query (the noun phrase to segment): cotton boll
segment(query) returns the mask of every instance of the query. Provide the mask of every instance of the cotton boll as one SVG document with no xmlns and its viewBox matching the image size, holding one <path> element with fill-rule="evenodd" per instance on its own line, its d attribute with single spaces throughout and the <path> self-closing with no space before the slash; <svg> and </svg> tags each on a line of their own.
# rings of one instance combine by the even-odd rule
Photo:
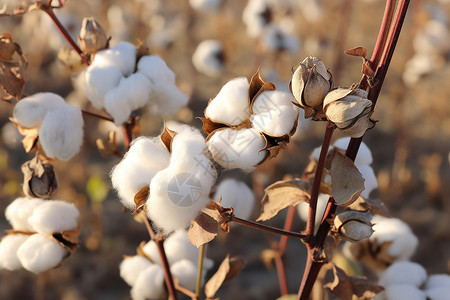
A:
<svg viewBox="0 0 450 300">
<path fill-rule="evenodd" d="M 222 198 L 221 203 L 223 207 L 233 207 L 235 215 L 240 218 L 245 219 L 249 218 L 253 210 L 255 199 L 255 197 L 252 191 L 245 183 L 232 179 L 225 179 L 217 186 L 216 191 L 214 195 L 214 201 L 218 202 Z"/>
<path fill-rule="evenodd" d="M 394 284 L 396 285 L 391 285 L 386 288 L 385 291 L 386 300 L 426 300 L 426 294 L 421 290 L 414 286 L 405 284 Z"/>
<path fill-rule="evenodd" d="M 169 165 L 170 158 L 170 154 L 161 141 L 159 137 L 154 138 L 140 137 L 132 141 L 130 148 L 120 163 L 114 167 L 111 173 L 111 179 L 113 187 L 118 191 L 122 204 L 131 210 L 135 209 L 134 197 L 137 192 L 151 181 L 155 174 Z"/>
<path fill-rule="evenodd" d="M 39 126 L 42 122 L 45 116 L 49 110 L 56 109 L 65 106 L 65 102 L 63 98 L 56 94 L 50 93 L 38 93 L 31 96 L 25 97 L 15 105 L 13 113 L 13 118 L 17 120 L 22 126 L 30 128 L 32 127 Z"/>
<path fill-rule="evenodd" d="M 191 7 L 197 11 L 205 12 L 214 11 L 219 9 L 222 2 L 222 0 L 189 0 Z"/>
<path fill-rule="evenodd" d="M 67 106 L 67 108 L 49 111 L 46 115 L 39 130 L 39 137 L 40 143 L 47 156 L 50 158 L 57 158 L 63 160 L 68 160 L 78 153 L 83 141 L 83 131 L 84 121 L 82 117 L 81 111 L 79 108 Z"/>
<path fill-rule="evenodd" d="M 118 85 L 123 75 L 118 67 L 114 65 L 105 65 L 100 66 L 90 65 L 85 73 L 85 84 L 86 92 L 87 96 L 92 103 L 94 107 L 101 110 L 104 106 L 104 98 L 106 93 Z"/>
<path fill-rule="evenodd" d="M 406 284 L 411 285 L 416 287 L 420 287 L 425 281 L 427 277 L 427 274 L 425 270 L 420 264 L 408 261 L 399 261 L 401 262 L 396 262 L 391 265 L 385 270 L 381 274 L 379 280 L 379 284 L 385 287 L 393 285 L 402 284 Z"/>
<path fill-rule="evenodd" d="M 136 63 L 136 55 L 137 49 L 133 44 L 126 42 L 119 42 L 117 45 L 110 49 L 102 50 L 96 53 L 93 60 L 92 65 L 97 66 L 109 66 L 113 65 L 117 67 L 121 72 L 125 76 L 129 76 L 134 71 Z"/>
<path fill-rule="evenodd" d="M 255 169 L 257 164 L 264 160 L 268 154 L 267 151 L 260 151 L 266 146 L 266 142 L 259 132 L 252 128 L 237 130 L 227 128 L 218 130 L 211 136 L 207 142 L 208 147 L 213 157 L 213 159 L 225 168 L 231 169 L 235 168 L 239 168 L 249 173 Z"/>
<path fill-rule="evenodd" d="M 192 57 L 192 61 L 194 66 L 199 72 L 211 77 L 219 77 L 222 73 L 224 68 L 223 63 L 223 53 L 222 44 L 217 40 L 206 40 L 199 43 Z"/>
<path fill-rule="evenodd" d="M 321 221 L 324 213 L 330 196 L 326 194 L 319 194 L 317 202 L 316 214 L 315 219 L 315 230 L 317 231 Z M 301 219 L 306 222 L 308 220 L 309 212 L 309 203 L 303 202 L 295 206 L 297 207 L 297 211 Z"/>
<path fill-rule="evenodd" d="M 275 24 L 269 24 L 263 31 L 261 35 L 261 40 L 262 44 L 267 50 L 276 52 L 277 51 L 286 50 L 292 53 L 298 52 L 300 44 L 298 39 L 284 31 L 282 27 Z"/>
<path fill-rule="evenodd" d="M 45 202 L 41 199 L 36 198 L 32 199 L 22 197 L 24 198 L 18 198 L 15 200 L 6 208 L 5 215 L 6 218 L 15 230 L 33 231 L 33 227 L 29 224 L 28 219 L 33 213 L 35 209 L 39 206 Z"/>
<path fill-rule="evenodd" d="M 208 105 L 205 111 L 205 117 L 217 122 L 225 123 L 231 125 L 237 125 L 250 118 L 249 98 L 248 93 L 249 83 L 247 78 L 243 77 L 239 77 L 232 80 L 225 84 L 217 95 Z"/>
<path fill-rule="evenodd" d="M 132 110 L 129 104 L 126 100 L 127 99 L 120 96 L 124 94 L 124 90 L 119 87 L 109 91 L 105 96 L 104 102 L 104 106 L 106 110 L 113 118 L 116 126 L 120 126 L 128 120 L 131 114 Z"/>
<path fill-rule="evenodd" d="M 374 232 L 370 238 L 372 240 L 376 239 L 378 244 L 381 244 L 385 242 L 392 242 L 388 250 L 389 255 L 398 260 L 406 260 L 410 258 L 416 250 L 418 243 L 418 239 L 412 232 L 408 225 L 399 219 L 393 218 L 386 218 L 375 214 L 372 218 L 373 228 Z"/>
<path fill-rule="evenodd" d="M 362 141 L 355 160 L 355 165 L 359 166 L 360 165 L 369 165 L 373 163 L 373 159 L 371 151 L 367 145 L 363 142 Z M 346 150 L 349 144 L 351 138 L 349 137 L 344 137 L 335 141 L 333 144 L 336 147 L 343 150 Z"/>
<path fill-rule="evenodd" d="M 196 286 L 197 276 L 197 266 L 191 261 L 187 259 L 184 259 L 179 261 L 172 265 L 170 269 L 173 276 L 175 276 L 179 281 L 181 285 L 181 286 L 185 287 L 190 290 L 195 290 Z"/>
<path fill-rule="evenodd" d="M 17 250 L 29 236 L 24 234 L 12 234 L 3 237 L 0 242 L 0 269 L 6 269 L 11 271 L 20 269 L 22 266 L 17 256 Z"/>
<path fill-rule="evenodd" d="M 440 22 L 433 20 L 428 21 L 422 31 L 417 34 L 414 39 L 413 44 L 415 51 L 419 53 L 431 55 L 434 54 L 444 54 L 450 50 L 450 35 L 446 25 Z"/>
<path fill-rule="evenodd" d="M 134 300 L 159 299 L 164 299 L 166 293 L 164 287 L 164 274 L 162 268 L 158 265 L 151 265 L 141 272 L 138 276 L 131 290 L 131 295 Z"/>
<path fill-rule="evenodd" d="M 376 176 L 371 166 L 365 165 L 357 165 L 357 167 L 365 181 L 364 180 L 364 185 L 365 189 L 362 191 L 361 196 L 364 198 L 369 198 L 370 193 L 375 189 L 378 188 L 378 184 Z"/>
<path fill-rule="evenodd" d="M 162 115 L 172 115 L 176 113 L 181 107 L 186 106 L 189 99 L 188 96 L 181 92 L 175 84 L 167 81 L 162 81 L 157 83 L 153 85 L 152 94 L 150 100 L 150 107 L 151 111 L 155 114 Z"/>
<path fill-rule="evenodd" d="M 436 274 L 429 276 L 427 281 L 426 284 L 425 289 L 430 289 L 444 287 L 450 287 L 450 275 L 446 274 Z"/>
<path fill-rule="evenodd" d="M 120 271 L 120 276 L 128 285 L 133 286 L 136 282 L 139 274 L 153 264 L 149 260 L 142 256 L 137 255 L 130 257 L 125 257 L 123 261 L 121 262 L 119 267 Z"/>
<path fill-rule="evenodd" d="M 158 84 L 162 82 L 175 83 L 175 75 L 171 69 L 167 65 L 164 60 L 160 57 L 156 55 L 145 56 L 141 57 L 137 65 L 138 73 L 145 75 L 153 84 Z"/>
<path fill-rule="evenodd" d="M 437 287 L 425 290 L 426 295 L 428 300 L 448 300 L 450 293 L 450 286 L 439 286 L 441 287 Z"/>
<path fill-rule="evenodd" d="M 39 273 L 57 266 L 68 253 L 68 251 L 61 246 L 56 240 L 51 237 L 39 234 L 35 234 L 31 236 L 18 248 L 17 255 L 23 267 L 29 271 L 35 273 Z"/>
<path fill-rule="evenodd" d="M 79 211 L 74 204 L 58 200 L 51 201 L 46 201 L 34 209 L 33 213 L 28 220 L 30 225 L 32 226 L 35 232 L 51 235 L 53 233 L 61 232 L 74 229 L 78 226 Z"/>
<path fill-rule="evenodd" d="M 142 249 L 146 256 L 148 256 L 153 262 L 162 265 L 158 250 L 158 247 L 154 241 L 150 241 L 144 245 Z M 166 243 L 164 245 L 165 248 L 167 248 Z"/>
<path fill-rule="evenodd" d="M 198 262 L 199 249 L 190 243 L 187 237 L 187 231 L 184 229 L 178 229 L 171 235 L 167 239 L 164 244 L 168 261 L 170 265 L 172 265 L 181 260 L 186 259 L 191 261 L 194 263 Z"/>
<path fill-rule="evenodd" d="M 299 109 L 291 102 L 295 100 L 291 94 L 279 91 L 267 91 L 260 94 L 253 103 L 253 114 L 250 119 L 254 128 L 259 131 L 266 133 L 272 136 L 282 136 L 286 134 L 290 134 L 296 123 L 299 113 Z"/>
<path fill-rule="evenodd" d="M 268 11 L 270 15 L 269 1 L 265 0 L 249 0 L 246 6 L 243 11 L 243 15 L 242 17 L 245 24 L 247 28 L 247 32 L 249 36 L 253 37 L 257 37 L 261 35 L 265 26 L 271 21 L 270 18 L 265 17 Z"/>
</svg>

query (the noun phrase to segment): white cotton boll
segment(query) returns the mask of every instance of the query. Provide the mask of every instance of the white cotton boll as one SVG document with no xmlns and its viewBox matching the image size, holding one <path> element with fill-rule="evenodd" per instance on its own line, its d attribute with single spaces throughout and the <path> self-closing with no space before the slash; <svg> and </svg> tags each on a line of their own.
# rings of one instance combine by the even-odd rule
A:
<svg viewBox="0 0 450 300">
<path fill-rule="evenodd" d="M 36 198 L 32 199 L 22 197 L 24 198 L 18 198 L 15 200 L 6 208 L 5 215 L 6 218 L 15 230 L 33 231 L 33 227 L 29 224 L 28 219 L 33 213 L 35 209 L 39 206 L 45 202 L 41 199 Z"/>
<path fill-rule="evenodd" d="M 185 94 L 181 92 L 175 84 L 168 81 L 162 81 L 153 85 L 151 98 L 150 99 L 150 108 L 153 113 L 159 115 L 172 115 L 176 113 L 179 109 L 187 104 L 189 97 Z"/>
<path fill-rule="evenodd" d="M 450 287 L 450 275 L 446 274 L 435 274 L 430 276 L 429 276 L 426 283 L 425 289 L 430 289 L 444 287 Z"/>
<path fill-rule="evenodd" d="M 118 85 L 123 75 L 118 67 L 114 65 L 108 65 L 100 66 L 90 65 L 85 73 L 85 84 L 86 92 L 87 96 L 95 108 L 102 109 L 104 106 L 104 98 L 106 93 Z"/>
<path fill-rule="evenodd" d="M 425 290 L 426 295 L 428 300 L 447 300 L 449 299 L 450 291 L 450 286 L 439 286 L 441 287 L 437 287 L 430 289 Z"/>
<path fill-rule="evenodd" d="M 231 125 L 238 125 L 250 117 L 249 97 L 248 93 L 249 83 L 247 78 L 243 77 L 239 77 L 230 81 L 223 86 L 217 95 L 208 105 L 205 111 L 205 117 L 217 122 L 225 123 Z"/>
<path fill-rule="evenodd" d="M 211 77 L 219 77 L 223 72 L 224 68 L 222 58 L 223 54 L 223 50 L 222 45 L 219 40 L 206 40 L 199 43 L 192 57 L 192 61 L 194 66 L 199 72 Z"/>
<path fill-rule="evenodd" d="M 436 55 L 430 55 L 426 53 L 416 53 L 411 59 L 407 61 L 403 75 L 403 80 L 407 85 L 411 86 L 415 84 L 419 81 L 421 77 L 434 71 L 440 68 L 445 64 L 445 60 Z"/>
<path fill-rule="evenodd" d="M 248 35 L 252 37 L 256 37 L 260 36 L 264 28 L 270 21 L 263 16 L 266 12 L 270 10 L 269 1 L 265 0 L 249 0 L 246 6 L 243 11 L 243 15 L 242 17 L 245 24 L 247 28 Z"/>
<path fill-rule="evenodd" d="M 223 207 L 233 207 L 235 215 L 240 218 L 244 219 L 248 219 L 252 213 L 255 201 L 255 197 L 252 191 L 245 183 L 238 181 L 234 179 L 224 179 L 217 187 L 214 196 L 214 201 L 218 202 L 222 198 L 221 203 Z"/>
<path fill-rule="evenodd" d="M 66 104 L 63 98 L 57 94 L 51 93 L 38 93 L 31 96 L 25 97 L 15 105 L 13 113 L 13 118 L 17 120 L 22 126 L 30 128 L 32 127 L 39 126 L 42 122 L 45 116 L 49 110 L 60 108 L 65 106 Z"/>
<path fill-rule="evenodd" d="M 369 165 L 373 163 L 373 160 L 372 153 L 368 146 L 363 142 L 361 142 L 355 161 L 355 165 L 359 166 L 360 165 Z M 343 150 L 346 150 L 349 144 L 351 138 L 349 137 L 344 137 L 335 141 L 333 144 L 336 147 Z"/>
<path fill-rule="evenodd" d="M 205 12 L 214 11 L 219 9 L 222 2 L 222 0 L 189 0 L 189 2 L 192 8 L 198 11 Z"/>
<path fill-rule="evenodd" d="M 426 300 L 426 294 L 421 290 L 414 286 L 405 284 L 398 284 L 394 285 L 391 285 L 386 288 L 385 291 L 386 300 Z"/>
<path fill-rule="evenodd" d="M 170 235 L 167 239 L 164 244 L 164 246 L 169 264 L 172 265 L 179 261 L 184 260 L 182 259 L 187 259 L 193 262 L 193 263 L 197 263 L 199 254 L 199 249 L 190 243 L 187 237 L 187 232 L 184 228 L 176 230 L 172 235 Z"/>
<path fill-rule="evenodd" d="M 196 286 L 197 276 L 197 266 L 191 261 L 187 259 L 184 259 L 177 262 L 170 267 L 172 275 L 176 277 L 179 281 L 182 286 L 190 290 L 195 290 Z"/>
<path fill-rule="evenodd" d="M 27 270 L 34 273 L 39 273 L 57 266 L 68 253 L 68 251 L 61 246 L 56 240 L 51 237 L 39 234 L 34 234 L 27 239 L 19 248 L 17 252 L 17 255 L 23 267 Z"/>
<path fill-rule="evenodd" d="M 386 218 L 375 214 L 372 218 L 373 228 L 374 232 L 370 238 L 372 240 L 376 239 L 378 244 L 381 244 L 385 242 L 392 242 L 388 250 L 389 255 L 397 260 L 408 260 L 412 256 L 416 249 L 418 244 L 418 238 L 413 233 L 408 225 L 399 219 L 393 218 Z"/>
<path fill-rule="evenodd" d="M 29 224 L 33 227 L 34 231 L 43 234 L 51 235 L 53 233 L 61 232 L 74 229 L 78 226 L 79 211 L 74 204 L 58 200 L 53 200 L 51 201 L 46 201 L 34 209 L 33 213 L 28 220 Z"/>
<path fill-rule="evenodd" d="M 132 110 L 129 104 L 126 100 L 127 99 L 120 96 L 124 94 L 124 90 L 119 85 L 118 87 L 109 91 L 105 96 L 104 102 L 104 106 L 106 110 L 113 118 L 116 126 L 120 126 L 128 120 L 131 114 Z"/>
<path fill-rule="evenodd" d="M 39 130 L 39 141 L 44 151 L 49 158 L 57 158 L 61 160 L 68 160 L 80 151 L 81 146 L 83 142 L 83 130 L 84 122 L 81 111 L 79 108 L 67 106 L 67 108 L 49 111 L 46 115 Z"/>
<path fill-rule="evenodd" d="M 6 269 L 11 271 L 21 269 L 22 266 L 17 256 L 17 250 L 29 236 L 24 234 L 13 234 L 5 236 L 1 239 L 0 244 L 0 269 Z"/>
<path fill-rule="evenodd" d="M 113 187 L 118 191 L 122 204 L 131 210 L 135 209 L 134 197 L 137 192 L 152 180 L 156 173 L 168 166 L 170 159 L 170 154 L 161 141 L 159 137 L 154 138 L 140 137 L 132 142 L 130 148 L 120 163 L 115 166 L 111 173 L 111 179 Z"/>
<path fill-rule="evenodd" d="M 427 277 L 426 271 L 420 264 L 408 261 L 399 261 L 392 264 L 385 270 L 381 274 L 379 277 L 379 284 L 385 287 L 392 285 L 401 284 L 405 284 L 412 285 L 416 287 L 420 287 L 425 281 Z"/>
<path fill-rule="evenodd" d="M 122 278 L 128 285 L 133 286 L 136 282 L 139 274 L 153 264 L 149 260 L 142 256 L 137 255 L 130 257 L 125 257 L 119 266 L 121 279 Z"/>
<path fill-rule="evenodd" d="M 162 265 L 158 250 L 158 247 L 154 241 L 149 241 L 144 245 L 142 249 L 146 256 L 148 256 L 153 262 Z M 167 247 L 165 243 L 164 247 L 167 248 Z"/>
<path fill-rule="evenodd" d="M 97 66 L 108 66 L 113 65 L 117 67 L 121 72 L 124 76 L 128 76 L 133 73 L 135 68 L 136 62 L 136 54 L 137 50 L 135 46 L 128 42 L 120 42 L 112 48 L 100 51 L 96 53 L 92 62 L 92 65 Z"/>
<path fill-rule="evenodd" d="M 157 55 L 150 55 L 146 56 L 142 56 L 138 62 L 137 67 L 138 72 L 146 76 L 152 83 L 157 84 L 165 81 L 171 83 L 175 83 L 175 75 L 171 69 L 167 65 L 161 57 Z"/>
<path fill-rule="evenodd" d="M 279 91 L 267 91 L 260 94 L 253 103 L 253 114 L 250 119 L 254 128 L 259 131 L 266 133 L 272 136 L 282 136 L 286 134 L 290 134 L 296 123 L 299 113 L 299 109 L 291 102 L 295 100 L 291 94 Z"/>
<path fill-rule="evenodd" d="M 15 149 L 22 148 L 21 145 L 22 136 L 19 131 L 18 129 L 13 123 L 9 122 L 4 125 L 1 130 L 1 134 L 2 142 L 7 146 L 12 149 Z"/>
<path fill-rule="evenodd" d="M 426 23 L 422 31 L 417 34 L 414 39 L 413 44 L 415 51 L 419 53 L 431 55 L 434 54 L 444 54 L 450 50 L 450 35 L 446 25 L 440 22 L 433 20 Z"/>
<path fill-rule="evenodd" d="M 369 198 L 370 193 L 375 189 L 378 188 L 378 184 L 376 176 L 371 166 L 367 165 L 356 165 L 361 174 L 364 179 L 364 185 L 365 189 L 362 191 L 361 196 L 364 198 Z"/>
<path fill-rule="evenodd" d="M 211 136 L 207 142 L 208 147 L 212 155 L 213 159 L 225 168 L 231 169 L 235 168 L 239 168 L 249 173 L 255 169 L 257 164 L 264 160 L 268 153 L 267 151 L 260 151 L 267 145 L 264 139 L 258 131 L 252 128 L 236 130 L 229 128 L 218 130 Z"/>
<path fill-rule="evenodd" d="M 141 272 L 138 276 L 131 290 L 131 295 L 134 300 L 159 299 L 165 298 L 164 279 L 164 273 L 161 267 L 158 265 L 153 264 Z"/>
<path fill-rule="evenodd" d="M 274 24 L 269 24 L 263 31 L 261 35 L 261 41 L 263 45 L 268 49 L 266 50 L 277 52 L 275 51 L 286 50 L 292 53 L 298 52 L 300 44 L 298 39 L 296 37 L 289 34 L 282 29 L 284 28 Z"/>
<path fill-rule="evenodd" d="M 321 221 L 324 213 L 330 196 L 326 194 L 319 194 L 317 202 L 316 214 L 315 219 L 315 230 L 317 231 Z M 304 202 L 297 204 L 297 211 L 301 219 L 306 222 L 308 220 L 309 212 L 309 203 Z"/>
</svg>

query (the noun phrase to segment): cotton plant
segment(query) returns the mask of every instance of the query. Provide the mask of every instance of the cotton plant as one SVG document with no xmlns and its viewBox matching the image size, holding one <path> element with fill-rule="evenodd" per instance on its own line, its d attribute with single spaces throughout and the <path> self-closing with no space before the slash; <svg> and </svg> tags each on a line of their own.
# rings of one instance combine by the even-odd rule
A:
<svg viewBox="0 0 450 300">
<path fill-rule="evenodd" d="M 263 81 L 258 72 L 252 78 L 250 84 L 246 77 L 238 77 L 225 84 L 216 96 L 209 103 L 204 112 L 205 118 L 202 118 L 204 131 L 208 134 L 207 145 L 215 161 L 225 168 L 231 169 L 239 168 L 247 172 L 254 170 L 258 164 L 262 163 L 267 159 L 275 157 L 282 148 L 290 141 L 290 137 L 295 133 L 299 111 L 292 103 L 292 96 L 285 92 L 277 91 L 272 83 Z"/>
<path fill-rule="evenodd" d="M 162 299 L 166 297 L 167 293 L 164 284 L 164 275 L 161 261 L 155 241 L 150 241 L 141 247 L 142 255 L 126 256 L 120 265 L 120 276 L 132 287 L 131 292 L 132 298 L 136 300 L 143 299 Z M 180 285 L 190 290 L 194 290 L 196 286 L 197 265 L 199 253 L 199 249 L 194 246 L 188 241 L 186 229 L 178 229 L 169 236 L 164 242 L 164 246 L 171 273 L 178 279 Z M 212 267 L 213 263 L 209 258 L 205 257 L 203 263 L 203 276 Z"/>
<path fill-rule="evenodd" d="M 205 40 L 199 43 L 192 57 L 192 61 L 194 66 L 199 72 L 204 74 L 210 77 L 217 78 L 223 73 L 224 69 L 224 56 L 223 47 L 220 41 L 216 40 L 208 39 L 210 40 Z"/>
<path fill-rule="evenodd" d="M 0 268 L 10 270 L 26 269 L 26 270 L 37 274 L 58 266 L 62 261 L 72 253 L 77 246 L 77 241 L 80 211 L 73 204 L 60 200 L 45 201 L 38 198 L 16 198 L 6 209 L 5 214 L 6 218 L 12 226 L 12 229 L 7 231 L 7 235 L 2 238 L 0 244 Z"/>
<path fill-rule="evenodd" d="M 129 42 L 120 42 L 110 49 L 98 51 L 95 55 L 90 65 L 86 70 L 84 76 L 87 96 L 94 106 L 99 109 L 104 108 L 113 118 L 116 125 L 120 125 L 127 121 L 133 111 L 148 105 L 153 112 L 157 114 L 168 115 L 173 114 L 180 108 L 186 105 L 188 97 L 179 90 L 175 83 L 175 75 L 158 55 L 144 55 L 138 58 L 138 49 Z"/>
</svg>

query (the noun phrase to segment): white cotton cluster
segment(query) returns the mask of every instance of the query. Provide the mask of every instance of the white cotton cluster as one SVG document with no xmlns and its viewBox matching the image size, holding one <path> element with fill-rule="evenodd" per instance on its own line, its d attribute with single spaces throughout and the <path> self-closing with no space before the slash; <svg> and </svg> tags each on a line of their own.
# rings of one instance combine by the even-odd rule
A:
<svg viewBox="0 0 450 300">
<path fill-rule="evenodd" d="M 411 230 L 409 226 L 401 220 L 396 218 L 386 218 L 375 214 L 372 218 L 373 228 L 374 232 L 370 238 L 371 241 L 376 240 L 379 245 L 380 245 L 386 242 L 391 242 L 391 243 L 388 249 L 388 254 L 397 261 L 401 261 L 408 260 L 414 253 L 418 244 L 418 239 Z"/>
<path fill-rule="evenodd" d="M 275 137 L 290 136 L 297 122 L 299 111 L 297 107 L 292 104 L 293 96 L 289 93 L 278 91 L 264 91 L 257 96 L 250 108 L 249 93 L 249 81 L 243 76 L 232 80 L 224 85 L 215 98 L 212 99 L 205 110 L 205 117 L 214 122 L 229 125 L 213 132 L 208 136 L 207 143 L 215 161 L 227 169 L 239 168 L 247 172 L 254 170 L 257 164 L 261 163 L 269 154 L 267 150 L 263 150 L 267 143 L 262 133 Z"/>
<path fill-rule="evenodd" d="M 118 126 L 127 121 L 130 116 L 131 112 L 150 103 L 150 108 L 156 113 L 167 115 L 173 114 L 188 102 L 188 97 L 179 91 L 175 83 L 175 75 L 158 55 L 150 55 L 141 57 L 137 63 L 137 48 L 129 42 L 119 42 L 115 47 L 97 52 L 91 64 L 86 70 L 84 79 L 87 96 L 94 106 L 99 109 L 104 108 L 111 115 Z"/>
<path fill-rule="evenodd" d="M 122 203 L 131 210 L 137 209 L 134 200 L 135 193 L 150 183 L 150 190 L 148 199 L 146 203 L 146 211 L 149 218 L 159 227 L 168 232 L 188 226 L 190 221 L 197 216 L 200 211 L 210 201 L 208 195 L 216 177 L 216 172 L 208 155 L 208 150 L 203 137 L 198 130 L 187 126 L 178 126 L 170 146 L 170 153 L 163 143 L 160 136 L 155 138 L 142 137 L 135 140 L 121 162 L 113 168 L 111 176 L 113 186 L 118 192 Z"/>
<path fill-rule="evenodd" d="M 244 219 L 248 219 L 251 215 L 254 207 L 255 201 L 255 197 L 251 189 L 243 182 L 230 178 L 221 181 L 217 187 L 213 198 L 217 203 L 221 198 L 221 205 L 224 207 L 232 207 L 235 215 L 240 218 Z"/>
<path fill-rule="evenodd" d="M 450 50 L 450 32 L 448 28 L 448 23 L 446 17 L 442 17 L 441 9 L 432 6 L 430 14 L 431 19 L 425 23 L 424 27 L 415 35 L 413 43 L 415 54 L 406 64 L 405 70 L 403 74 L 403 79 L 406 84 L 412 86 L 418 82 L 423 76 L 429 74 L 442 68 L 445 64 L 447 56 Z"/>
<path fill-rule="evenodd" d="M 64 201 L 56 200 L 45 201 L 41 199 L 16 198 L 6 209 L 5 216 L 17 233 L 12 233 L 3 238 L 0 243 L 0 268 L 11 270 L 23 268 L 34 273 L 39 273 L 49 269 L 55 267 L 68 255 L 68 251 L 52 236 L 52 234 L 66 231 L 76 229 L 78 225 L 79 211 L 73 204 Z"/>
<path fill-rule="evenodd" d="M 142 256 L 125 257 L 120 266 L 120 276 L 132 287 L 131 292 L 133 299 L 159 299 L 164 297 L 166 293 L 164 287 L 163 271 L 159 254 L 155 242 L 149 241 L 143 248 L 144 253 L 150 260 Z M 197 263 L 200 250 L 188 242 L 186 229 L 179 229 L 169 236 L 164 243 L 164 247 L 172 275 L 176 277 L 182 286 L 191 290 L 195 289 L 197 274 Z M 213 262 L 209 258 L 205 257 L 203 267 L 203 275 L 213 266 Z"/>
<path fill-rule="evenodd" d="M 222 3 L 222 0 L 189 0 L 190 5 L 194 10 L 202 12 L 206 12 L 215 11 L 219 9 Z"/>
<path fill-rule="evenodd" d="M 47 157 L 52 158 L 57 158 L 63 160 L 68 160 L 78 153 L 83 141 L 83 129 L 84 123 L 80 108 L 69 106 L 60 95 L 52 93 L 39 93 L 24 98 L 15 105 L 13 113 L 13 117 L 22 127 L 39 129 L 39 141 Z"/>
<path fill-rule="evenodd" d="M 378 187 L 378 182 L 375 174 L 371 166 L 373 159 L 371 151 L 367 145 L 363 141 L 361 144 L 354 162 L 359 171 L 364 179 L 364 185 L 365 189 L 362 191 L 361 196 L 365 198 L 369 197 L 371 192 Z M 344 137 L 335 141 L 333 145 L 335 147 L 345 151 L 347 148 L 350 141 L 350 137 Z M 316 147 L 313 151 L 311 155 L 311 159 L 318 161 L 321 149 L 321 147 Z M 329 151 L 333 148 L 330 146 Z"/>
<path fill-rule="evenodd" d="M 194 66 L 199 72 L 204 74 L 210 77 L 219 77 L 223 73 L 224 69 L 223 52 L 223 48 L 221 42 L 217 40 L 205 40 L 199 43 L 192 57 L 192 61 Z"/>
</svg>

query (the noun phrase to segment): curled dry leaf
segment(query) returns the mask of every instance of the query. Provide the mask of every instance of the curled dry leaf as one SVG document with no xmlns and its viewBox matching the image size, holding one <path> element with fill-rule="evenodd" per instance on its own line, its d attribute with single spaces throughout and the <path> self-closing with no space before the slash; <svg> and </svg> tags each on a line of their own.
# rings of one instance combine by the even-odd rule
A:
<svg viewBox="0 0 450 300">
<path fill-rule="evenodd" d="M 24 163 L 21 168 L 24 175 L 23 188 L 24 193 L 27 197 L 34 198 L 50 199 L 55 193 L 57 189 L 57 182 L 56 175 L 53 168 L 52 164 L 43 164 L 37 154 L 33 159 Z"/>
<path fill-rule="evenodd" d="M 169 152 L 171 152 L 171 147 L 172 141 L 177 132 L 170 130 L 165 124 L 163 133 L 161 135 L 161 140 L 164 145 Z"/>
<path fill-rule="evenodd" d="M 229 281 L 239 274 L 241 270 L 242 270 L 246 263 L 243 258 L 239 257 L 234 257 L 230 258 L 228 254 L 221 264 L 216 272 L 205 285 L 205 294 L 207 297 L 207 299 L 212 299 L 220 287 L 225 283 Z"/>
<path fill-rule="evenodd" d="M 360 211 L 369 211 L 373 214 L 377 214 L 386 217 L 390 217 L 390 214 L 387 208 L 384 204 L 384 203 L 377 199 L 364 199 L 363 197 L 359 197 L 354 203 L 346 207 L 348 208 L 348 209 Z"/>
<path fill-rule="evenodd" d="M 114 155 L 121 156 L 118 151 L 117 136 L 116 131 L 109 131 L 108 138 L 107 140 L 103 139 L 100 138 L 96 140 L 96 144 L 98 149 L 102 156 L 109 156 Z"/>
<path fill-rule="evenodd" d="M 13 97 L 20 99 L 25 82 L 24 77 L 25 70 L 27 66 L 27 61 L 19 45 L 13 41 L 12 36 L 6 33 L 0 34 L 0 87 L 9 97 L 4 100 L 9 100 Z M 2 9 L 0 7 L 0 15 Z"/>
<path fill-rule="evenodd" d="M 261 202 L 262 204 L 262 212 L 256 221 L 263 221 L 268 220 L 275 216 L 279 211 L 289 206 L 294 206 L 302 202 L 308 202 L 310 198 L 311 187 L 310 183 L 304 180 L 296 179 L 290 179 L 292 180 L 278 181 L 276 182 L 265 189 L 265 194 Z"/>
<path fill-rule="evenodd" d="M 140 189 L 136 194 L 134 198 L 134 202 L 136 206 L 136 208 L 134 212 L 132 213 L 140 212 L 138 211 L 142 210 L 145 205 L 146 202 L 150 191 L 150 184 L 147 184 L 147 185 Z"/>
<path fill-rule="evenodd" d="M 373 299 L 376 295 L 378 293 L 384 290 L 383 287 L 371 282 L 366 278 L 364 277 L 348 276 L 344 271 L 333 264 L 331 264 L 333 270 L 334 278 L 333 282 L 325 284 L 325 287 L 329 289 L 332 293 L 342 300 L 366 300 Z"/>
<path fill-rule="evenodd" d="M 356 47 L 345 51 L 346 54 L 354 56 L 358 56 L 364 58 L 368 57 L 367 56 L 367 49 L 363 47 Z"/>
<path fill-rule="evenodd" d="M 344 206 L 348 206 L 356 201 L 364 189 L 364 179 L 352 160 L 341 153 L 338 150 L 334 149 L 329 152 L 328 159 L 331 161 L 330 166 L 332 193 L 337 205 Z"/>
<path fill-rule="evenodd" d="M 204 244 L 209 242 L 217 236 L 219 224 L 216 220 L 205 212 L 201 212 L 198 216 L 191 221 L 191 225 L 188 231 L 187 236 L 190 243 L 197 247 L 199 247 Z"/>
</svg>

